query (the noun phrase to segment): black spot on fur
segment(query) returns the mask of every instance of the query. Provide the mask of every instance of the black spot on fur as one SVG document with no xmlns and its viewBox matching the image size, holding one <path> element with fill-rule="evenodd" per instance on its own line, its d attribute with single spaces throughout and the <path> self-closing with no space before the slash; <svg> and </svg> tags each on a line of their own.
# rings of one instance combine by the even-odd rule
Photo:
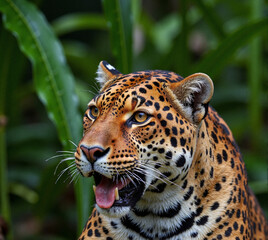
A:
<svg viewBox="0 0 268 240">
<path fill-rule="evenodd" d="M 110 232 L 109 231 L 106 227 L 103 227 L 103 231 L 106 235 Z"/>
<path fill-rule="evenodd" d="M 221 187 L 221 184 L 220 183 L 216 183 L 215 185 L 215 189 L 216 191 L 220 191 Z"/>
<path fill-rule="evenodd" d="M 178 131 L 177 133 L 177 128 L 176 127 L 172 127 L 172 131 L 173 135 L 177 135 Z"/>
<path fill-rule="evenodd" d="M 196 223 L 198 226 L 203 225 L 205 225 L 206 224 L 208 220 L 208 216 L 204 216 L 200 218 Z"/>
<path fill-rule="evenodd" d="M 183 156 L 182 154 L 176 162 L 176 166 L 179 167 L 183 167 L 186 161 L 184 154 Z"/>
<path fill-rule="evenodd" d="M 184 196 L 184 200 L 186 201 L 190 198 L 193 193 L 194 188 L 192 187 L 194 186 L 190 186 L 188 191 Z"/>
<path fill-rule="evenodd" d="M 211 210 L 215 210 L 219 207 L 219 203 L 218 202 L 214 202 L 212 206 L 211 205 Z"/>
<path fill-rule="evenodd" d="M 125 216 L 120 219 L 122 224 L 127 228 L 132 230 L 133 231 L 139 234 L 144 238 L 146 239 L 153 240 L 153 237 L 146 232 L 142 231 L 142 227 L 137 223 L 132 220 L 127 214 L 126 216 Z"/>
<path fill-rule="evenodd" d="M 167 119 L 169 120 L 173 120 L 173 115 L 170 113 L 167 114 Z"/>
<path fill-rule="evenodd" d="M 182 218 L 181 225 L 178 227 L 172 232 L 171 231 L 163 237 L 158 239 L 161 240 L 162 240 L 170 238 L 174 236 L 176 236 L 186 231 L 192 227 L 194 223 L 195 213 L 192 213 L 191 216 L 183 219 Z"/>
<path fill-rule="evenodd" d="M 152 106 L 153 104 L 151 100 L 149 100 L 144 104 L 147 106 Z"/>
<path fill-rule="evenodd" d="M 197 217 L 202 213 L 203 209 L 203 207 L 198 207 L 196 211 L 195 216 Z"/>
<path fill-rule="evenodd" d="M 227 161 L 228 156 L 225 150 L 222 150 L 222 154 L 224 162 L 225 161 Z"/>
<path fill-rule="evenodd" d="M 213 178 L 214 173 L 214 169 L 215 168 L 211 167 L 210 172 L 210 178 Z"/>
<path fill-rule="evenodd" d="M 165 132 L 166 136 L 169 136 L 170 134 L 170 129 L 169 128 L 165 128 Z"/>
<path fill-rule="evenodd" d="M 145 94 L 147 91 L 145 88 L 139 88 L 139 90 L 140 92 Z"/>
<path fill-rule="evenodd" d="M 170 141 L 171 141 L 171 144 L 173 147 L 177 147 L 177 139 L 173 137 L 172 137 Z"/>
<path fill-rule="evenodd" d="M 152 88 L 152 86 L 148 84 L 146 84 L 145 87 L 151 90 Z"/>
<path fill-rule="evenodd" d="M 234 222 L 233 226 L 234 230 L 237 230 L 238 229 L 238 225 L 237 222 Z"/>
<path fill-rule="evenodd" d="M 159 96 L 159 100 L 162 102 L 164 102 L 164 100 L 165 100 L 163 96 Z"/>
<path fill-rule="evenodd" d="M 158 111 L 160 108 L 160 106 L 158 102 L 155 102 L 154 105 L 156 110 Z"/>
<path fill-rule="evenodd" d="M 213 132 L 212 130 L 211 135 L 215 143 L 218 143 L 218 139 L 214 131 Z"/>
<path fill-rule="evenodd" d="M 111 226 L 115 229 L 119 228 L 117 227 L 117 223 L 113 222 L 112 220 L 111 222 Z"/>
<path fill-rule="evenodd" d="M 172 157 L 172 152 L 170 151 L 168 151 L 165 156 L 167 159 L 171 159 Z"/>
<path fill-rule="evenodd" d="M 161 120 L 161 122 L 160 120 L 161 126 L 166 127 L 167 123 L 165 120 Z"/>
<path fill-rule="evenodd" d="M 89 229 L 88 233 L 87 231 L 87 236 L 90 237 L 94 234 L 93 233 L 92 229 Z"/>
<path fill-rule="evenodd" d="M 198 232 L 195 232 L 191 234 L 191 237 L 194 238 L 198 236 Z"/>
<path fill-rule="evenodd" d="M 135 215 L 140 217 L 144 217 L 150 214 L 150 212 L 148 210 L 144 209 L 145 210 L 140 210 L 136 208 L 133 208 L 133 211 Z"/>
<path fill-rule="evenodd" d="M 181 146 L 185 146 L 186 140 L 186 139 L 182 137 L 181 136 L 180 141 Z"/>
<path fill-rule="evenodd" d="M 161 183 L 157 185 L 155 189 L 154 187 L 151 191 L 152 192 L 158 193 L 162 193 L 166 187 L 168 185 L 165 183 Z"/>
<path fill-rule="evenodd" d="M 156 215 L 163 218 L 171 218 L 178 214 L 180 212 L 181 208 L 181 204 L 179 203 L 176 204 L 176 205 L 162 212 L 157 213 Z"/>
<path fill-rule="evenodd" d="M 228 129 L 224 124 L 220 123 L 221 129 L 222 127 L 222 132 L 226 134 L 226 135 L 230 135 L 230 131 Z"/>
<path fill-rule="evenodd" d="M 184 190 L 187 186 L 187 182 L 188 184 L 187 180 L 187 178 L 183 183 L 182 187 Z"/>
<path fill-rule="evenodd" d="M 208 194 L 208 190 L 206 189 L 203 193 L 202 197 L 203 195 L 204 199 Z"/>
<path fill-rule="evenodd" d="M 220 154 L 218 152 L 217 157 L 217 161 L 220 165 L 222 162 L 222 158 Z"/>
<path fill-rule="evenodd" d="M 232 232 L 232 228 L 230 226 L 225 232 L 225 237 L 229 237 L 230 236 Z"/>
<path fill-rule="evenodd" d="M 95 236 L 97 237 L 101 237 L 101 235 L 98 229 L 95 229 Z"/>
<path fill-rule="evenodd" d="M 153 82 L 153 84 L 157 87 L 159 87 L 160 86 L 158 82 Z"/>
</svg>

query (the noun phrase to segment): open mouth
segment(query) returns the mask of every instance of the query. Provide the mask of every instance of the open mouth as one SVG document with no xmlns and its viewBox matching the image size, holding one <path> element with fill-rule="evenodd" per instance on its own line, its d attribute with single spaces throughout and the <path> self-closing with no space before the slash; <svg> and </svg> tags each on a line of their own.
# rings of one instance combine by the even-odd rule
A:
<svg viewBox="0 0 268 240">
<path fill-rule="evenodd" d="M 101 208 L 107 209 L 116 206 L 121 206 L 119 207 L 128 206 L 133 207 L 136 203 L 141 197 L 145 188 L 143 176 L 140 176 L 136 174 L 137 178 L 131 180 L 126 177 L 122 176 L 118 176 L 117 180 L 113 180 L 102 175 L 94 171 L 93 177 L 94 176 L 96 186 L 93 186 L 97 205 Z"/>
</svg>

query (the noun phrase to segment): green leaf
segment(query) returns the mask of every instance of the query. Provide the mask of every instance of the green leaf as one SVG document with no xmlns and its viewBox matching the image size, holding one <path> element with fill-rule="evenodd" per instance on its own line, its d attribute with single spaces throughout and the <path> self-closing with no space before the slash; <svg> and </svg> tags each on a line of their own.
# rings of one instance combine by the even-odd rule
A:
<svg viewBox="0 0 268 240">
<path fill-rule="evenodd" d="M 18 183 L 11 183 L 9 187 L 10 187 L 10 192 L 18 196 L 32 204 L 34 204 L 38 202 L 39 198 L 38 194 L 34 191 L 29 188 L 25 185 Z"/>
<path fill-rule="evenodd" d="M 103 30 L 107 29 L 106 22 L 103 15 L 97 14 L 81 13 L 77 13 L 75 14 L 71 14 L 65 15 L 55 20 L 52 24 L 52 25 L 54 31 L 57 35 L 61 35 L 80 30 L 91 29 L 98 29 Z"/>
<path fill-rule="evenodd" d="M 37 92 L 39 97 L 46 107 L 48 112 L 49 116 L 55 124 L 58 131 L 59 137 L 65 149 L 71 149 L 70 139 L 77 143 L 81 135 L 81 123 L 78 111 L 78 99 L 74 91 L 74 79 L 67 65 L 61 46 L 43 15 L 37 10 L 35 6 L 24 0 L 0 0 L 0 11 L 3 12 L 5 25 L 17 38 L 21 49 L 33 64 L 34 79 Z M 79 180 L 75 186 L 76 195 L 77 199 L 79 230 L 81 230 L 89 215 L 89 208 L 90 202 L 85 202 L 83 198 L 89 199 L 89 184 L 83 180 Z"/>
<path fill-rule="evenodd" d="M 132 66 L 132 32 L 133 28 L 132 23 L 131 0 L 103 0 L 102 2 L 109 30 L 110 31 L 111 45 L 113 53 L 116 59 L 116 67 L 125 74 L 131 72 Z"/>
<path fill-rule="evenodd" d="M 209 54 L 205 57 L 197 64 L 193 67 L 192 72 L 197 72 L 201 71 L 206 73 L 213 77 L 223 68 L 226 63 L 236 51 L 247 43 L 255 36 L 260 34 L 260 32 L 268 28 L 268 19 L 266 18 L 259 21 L 252 22 L 240 28 L 235 32 L 224 39 L 217 47 L 217 48 L 209 52 Z"/>
<path fill-rule="evenodd" d="M 62 43 L 67 60 L 72 69 L 72 70 L 76 76 L 76 86 L 78 82 L 77 78 L 85 79 L 86 82 L 91 84 L 84 87 L 83 91 L 87 91 L 90 89 L 95 91 L 95 95 L 96 95 L 98 91 L 94 89 L 94 86 L 97 86 L 97 84 L 93 76 L 95 76 L 94 75 L 96 71 L 96 66 L 98 66 L 100 57 L 104 55 L 99 51 L 96 53 L 100 56 L 96 56 L 96 54 L 95 49 L 89 48 L 91 47 L 86 44 L 78 41 L 67 41 L 63 40 Z M 83 111 L 84 111 L 90 99 L 89 97 L 86 104 L 85 105 L 79 101 L 81 106 L 83 106 Z M 80 91 L 77 95 L 78 95 L 80 99 Z"/>
<path fill-rule="evenodd" d="M 16 90 L 16 85 L 19 81 L 23 72 L 25 64 L 24 58 L 20 52 L 16 44 L 15 40 L 10 33 L 5 30 L 1 24 L 0 27 L 0 46 L 6 46 L 0 48 L 0 57 L 1 55 L 0 64 L 0 210 L 1 214 L 8 224 L 10 229 L 8 234 L 7 239 L 12 239 L 13 235 L 12 230 L 12 225 L 10 207 L 8 185 L 8 169 L 7 165 L 8 160 L 7 151 L 7 139 L 6 134 L 7 124 L 12 125 L 12 121 L 8 121 L 8 117 L 10 117 L 11 110 L 19 104 L 13 105 L 13 101 L 9 98 L 13 95 L 15 88 Z M 14 71 L 14 59 L 16 59 L 16 71 Z M 8 80 L 12 79 L 12 81 Z"/>
<path fill-rule="evenodd" d="M 180 74 L 182 74 L 182 76 L 187 75 L 187 74 L 189 67 L 190 63 L 189 65 L 190 56 L 188 47 L 189 31 L 190 28 L 189 23 L 187 18 L 188 6 L 189 2 L 186 0 L 182 0 L 181 3 L 180 15 L 181 17 L 181 33 L 177 36 L 178 41 L 178 45 L 175 50 L 177 50 L 174 55 L 178 56 L 177 59 L 176 63 L 181 69 Z"/>
<path fill-rule="evenodd" d="M 172 46 L 172 42 L 175 38 L 178 33 L 178 29 L 180 29 L 181 28 L 180 23 L 181 25 L 180 19 L 179 19 L 177 14 L 170 14 L 162 20 L 158 22 L 154 25 L 152 29 L 153 41 L 157 50 L 161 53 L 164 53 L 169 52 Z"/>
<path fill-rule="evenodd" d="M 220 39 L 226 36 L 226 35 L 223 28 L 223 22 L 217 14 L 217 13 L 215 10 L 215 6 L 211 6 L 205 3 L 204 1 L 200 0 L 193 0 L 193 1 L 201 12 L 204 19 L 207 23 L 218 39 Z"/>
<path fill-rule="evenodd" d="M 261 100 L 262 86 L 263 86 L 261 73 L 262 71 L 262 50 L 263 52 L 261 38 L 256 36 L 251 42 L 249 51 L 250 53 L 248 70 L 249 74 L 249 87 L 250 91 L 249 112 L 251 136 L 250 139 L 252 145 L 256 150 L 260 150 L 260 139 L 262 128 L 262 112 L 265 112 L 262 108 Z M 251 19 L 253 20 L 261 18 L 263 11 L 264 5 L 263 1 L 259 0 L 251 1 Z"/>
<path fill-rule="evenodd" d="M 0 7 L 4 14 L 4 22 L 7 28 L 16 34 L 22 51 L 29 57 L 33 65 L 34 79 L 38 95 L 47 108 L 51 118 L 57 127 L 61 141 L 65 147 L 69 145 L 68 141 L 70 140 L 79 141 L 79 134 L 81 130 L 79 116 L 77 109 L 78 104 L 77 97 L 74 93 L 74 84 L 73 77 L 66 63 L 61 46 L 54 35 L 42 14 L 38 12 L 36 8 L 31 4 L 25 1 L 12 0 L 2 0 Z"/>
</svg>

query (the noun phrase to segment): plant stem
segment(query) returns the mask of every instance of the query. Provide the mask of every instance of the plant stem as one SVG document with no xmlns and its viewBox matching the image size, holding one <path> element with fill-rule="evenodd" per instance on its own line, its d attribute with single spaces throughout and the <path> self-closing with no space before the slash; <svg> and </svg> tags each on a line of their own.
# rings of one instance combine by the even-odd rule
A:
<svg viewBox="0 0 268 240">
<path fill-rule="evenodd" d="M 95 200 L 95 196 L 93 192 L 93 179 L 92 177 L 89 179 L 80 178 L 75 185 L 76 203 L 78 213 L 78 226 L 77 230 L 78 236 L 81 234 L 82 230 L 90 215 L 93 209 L 94 204 Z M 82 191 L 86 189 L 89 193 L 90 194 L 86 194 Z M 89 189 L 87 188 L 90 187 Z"/>
<path fill-rule="evenodd" d="M 8 65 L 10 62 L 10 58 L 13 44 L 8 44 L 6 48 L 1 50 L 1 55 L 4 60 L 0 64 L 0 80 L 1 78 L 0 85 L 0 188 L 1 202 L 0 206 L 1 214 L 5 221 L 8 223 L 9 229 L 8 239 L 12 239 L 11 224 L 11 220 L 10 207 L 8 190 L 7 169 L 7 164 L 6 141 L 6 130 L 7 118 L 5 114 L 6 84 L 8 79 L 8 69 L 9 69 Z M 0 45 L 2 46 L 6 45 L 3 43 L 9 42 L 10 38 L 7 33 L 7 32 L 1 29 Z"/>
<path fill-rule="evenodd" d="M 260 98 L 261 96 L 261 37 L 255 37 L 252 41 L 250 45 L 249 71 L 249 87 L 250 91 L 249 108 L 250 121 L 251 131 L 251 144 L 256 151 L 259 144 L 261 132 L 261 116 L 262 110 Z M 260 19 L 262 10 L 262 0 L 251 1 L 251 10 L 252 8 L 251 16 L 251 20 L 255 20 Z"/>
<path fill-rule="evenodd" d="M 117 65 L 117 69 L 118 69 L 123 73 L 127 73 L 131 72 L 132 66 L 132 31 L 133 27 L 132 22 L 132 16 L 131 1 L 127 0 L 112 0 L 114 1 L 107 0 L 103 0 L 102 3 L 108 26 L 111 40 L 111 46 L 113 54 L 116 60 Z"/>
<path fill-rule="evenodd" d="M 188 4 L 187 0 L 184 0 L 180 1 L 180 14 L 182 23 L 182 27 L 180 37 L 180 45 L 178 54 L 179 58 L 178 60 L 181 71 L 180 69 L 180 74 L 183 76 L 187 76 L 189 72 L 189 60 L 188 41 L 188 25 L 187 14 Z"/>
<path fill-rule="evenodd" d="M 8 190 L 7 171 L 7 167 L 6 148 L 5 129 L 5 116 L 1 114 L 0 117 L 0 177 L 1 205 L 1 214 L 6 222 L 7 222 L 9 226 L 10 235 L 11 235 L 10 224 L 11 226 L 10 206 L 9 201 Z"/>
</svg>

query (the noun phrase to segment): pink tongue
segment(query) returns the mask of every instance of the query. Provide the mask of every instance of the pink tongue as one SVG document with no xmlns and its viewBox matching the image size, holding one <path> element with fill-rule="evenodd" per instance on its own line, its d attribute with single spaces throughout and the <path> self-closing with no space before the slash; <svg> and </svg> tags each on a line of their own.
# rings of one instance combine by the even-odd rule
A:
<svg viewBox="0 0 268 240">
<path fill-rule="evenodd" d="M 115 200 L 115 188 L 118 187 L 119 184 L 117 184 L 110 179 L 103 176 L 102 177 L 101 183 L 96 186 L 95 196 L 96 198 L 96 202 L 100 208 L 110 208 L 113 204 Z"/>
</svg>

